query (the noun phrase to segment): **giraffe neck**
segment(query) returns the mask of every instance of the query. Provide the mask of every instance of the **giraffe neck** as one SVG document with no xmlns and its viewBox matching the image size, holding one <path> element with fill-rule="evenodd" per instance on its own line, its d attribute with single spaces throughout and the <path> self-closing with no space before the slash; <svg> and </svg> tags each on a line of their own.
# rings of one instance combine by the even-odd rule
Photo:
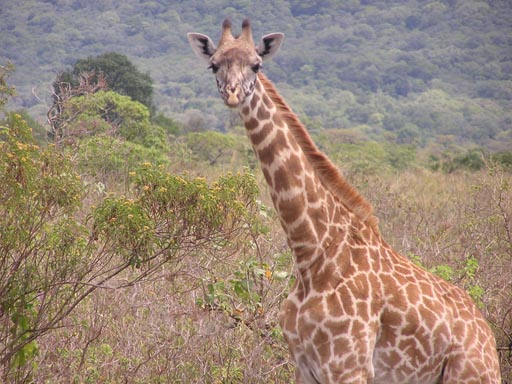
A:
<svg viewBox="0 0 512 384">
<path fill-rule="evenodd" d="M 349 223 L 354 220 L 367 221 L 376 229 L 376 222 L 371 215 L 371 207 L 345 180 L 324 154 L 317 149 L 305 128 L 279 95 L 270 81 L 260 73 L 257 78 L 253 94 L 238 108 L 269 188 L 272 200 L 280 218 L 281 224 L 287 236 L 288 243 L 294 254 L 296 265 L 301 275 L 306 276 L 314 263 L 322 265 L 326 256 L 325 249 L 333 242 L 346 234 Z"/>
</svg>

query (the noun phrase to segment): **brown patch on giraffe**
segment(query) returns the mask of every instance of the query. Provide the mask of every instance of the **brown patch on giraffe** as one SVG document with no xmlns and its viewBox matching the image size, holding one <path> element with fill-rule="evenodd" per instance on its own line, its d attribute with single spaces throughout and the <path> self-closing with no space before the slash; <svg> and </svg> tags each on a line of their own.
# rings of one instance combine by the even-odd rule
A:
<svg viewBox="0 0 512 384">
<path fill-rule="evenodd" d="M 392 306 L 396 308 L 401 311 L 405 311 L 409 304 L 408 300 L 402 288 L 401 284 L 397 282 L 394 276 L 388 275 L 384 283 L 383 288 L 384 288 L 383 293 L 386 301 Z"/>
<path fill-rule="evenodd" d="M 330 291 L 336 287 L 339 282 L 332 278 L 335 274 L 336 269 L 336 265 L 332 262 L 327 262 L 322 265 L 320 270 L 316 271 L 312 271 L 312 284 L 314 288 L 317 292 L 321 293 L 325 291 L 330 290 Z"/>
<path fill-rule="evenodd" d="M 368 280 L 370 284 L 370 288 L 374 298 L 380 298 L 382 291 L 382 285 L 380 280 L 374 270 L 370 270 L 368 276 Z"/>
<path fill-rule="evenodd" d="M 359 273 L 352 278 L 352 279 L 347 282 L 347 286 L 355 297 L 356 299 L 361 300 L 365 302 L 369 299 L 369 283 L 366 274 Z"/>
<path fill-rule="evenodd" d="M 270 144 L 269 146 L 257 151 L 258 157 L 261 163 L 266 165 L 270 165 L 274 162 L 276 155 L 275 151 L 274 153 L 274 149 Z"/>
<path fill-rule="evenodd" d="M 277 207 L 282 220 L 287 224 L 293 223 L 299 219 L 303 212 L 304 206 L 304 199 L 303 195 L 296 195 L 296 196 L 288 200 L 278 202 Z M 276 179 L 276 184 L 278 183 Z"/>
<path fill-rule="evenodd" d="M 356 269 L 361 272 L 365 272 L 370 270 L 370 264 L 368 258 L 367 251 L 369 251 L 365 248 L 353 248 L 352 251 L 352 260 L 356 266 Z"/>
<path fill-rule="evenodd" d="M 295 187 L 302 188 L 301 171 L 302 171 L 298 157 L 296 155 L 292 155 L 289 159 L 285 160 L 281 167 L 276 170 L 274 174 L 274 179 L 275 183 L 274 188 L 277 193 L 289 190 Z"/>
<path fill-rule="evenodd" d="M 349 227 L 349 244 L 353 246 L 361 245 L 365 245 L 366 244 L 365 239 L 362 234 L 359 228 L 357 228 L 354 224 Z"/>
<path fill-rule="evenodd" d="M 252 118 L 251 119 L 250 118 L 245 124 L 246 129 L 250 131 L 258 127 L 259 125 L 258 119 Z"/>
<path fill-rule="evenodd" d="M 344 355 L 351 344 L 351 339 L 347 336 L 337 336 L 335 340 L 333 342 L 334 355 L 337 356 L 342 356 Z M 348 335 L 348 331 L 347 331 L 343 333 L 339 333 L 339 335 Z M 337 372 L 340 368 L 336 366 L 336 367 Z"/>
<path fill-rule="evenodd" d="M 341 274 L 347 279 L 349 279 L 357 273 L 355 266 L 351 259 L 351 251 L 350 247 L 347 242 L 343 242 L 340 244 L 341 248 L 337 256 L 337 264 Z M 341 236 L 338 230 L 338 234 L 334 233 L 335 238 L 341 240 Z"/>
<path fill-rule="evenodd" d="M 250 113 L 250 109 L 249 106 L 245 106 L 245 108 L 244 106 L 241 112 L 242 115 L 248 115 Z"/>
<path fill-rule="evenodd" d="M 343 315 L 344 313 L 342 305 L 336 292 L 335 292 L 328 294 L 326 298 L 325 297 L 326 303 L 326 305 L 329 310 L 329 315 L 333 317 L 339 317 Z M 335 323 L 338 324 L 338 322 Z"/>
<path fill-rule="evenodd" d="M 368 257 L 370 261 L 371 265 L 371 270 L 377 273 L 380 273 L 382 268 L 382 261 L 380 255 L 380 253 L 376 250 L 372 248 L 368 249 L 369 256 Z"/>
<path fill-rule="evenodd" d="M 316 242 L 316 239 L 314 235 L 308 222 L 304 221 L 300 224 L 290 232 L 289 237 L 292 242 L 304 242 L 312 244 Z"/>
<path fill-rule="evenodd" d="M 403 276 L 410 276 L 412 275 L 412 271 L 410 267 L 410 265 L 402 264 L 396 264 L 394 268 L 395 268 L 395 272 Z"/>
<path fill-rule="evenodd" d="M 392 350 L 387 352 L 388 356 L 388 358 L 390 361 L 399 362 L 403 359 L 402 358 L 398 352 L 394 350 Z"/>
<path fill-rule="evenodd" d="M 419 316 L 417 312 L 414 308 L 412 308 L 406 313 L 405 318 L 405 323 L 401 330 L 401 335 L 408 337 L 414 337 L 416 333 L 419 326 L 420 321 Z"/>
<path fill-rule="evenodd" d="M 297 328 L 298 334 L 303 336 L 301 337 L 307 338 L 305 337 L 310 338 L 313 333 L 317 327 L 317 324 L 311 321 L 305 319 L 304 315 L 299 314 L 298 317 L 297 324 L 298 322 Z M 302 309 L 300 311 L 302 314 Z"/>
<path fill-rule="evenodd" d="M 321 207 L 317 208 L 308 208 L 307 213 L 308 216 L 311 220 L 318 238 L 321 238 L 327 230 L 327 223 L 326 225 L 327 214 L 322 205 Z"/>
<path fill-rule="evenodd" d="M 417 300 L 413 302 L 418 302 L 422 300 L 425 305 L 433 312 L 435 313 L 442 314 L 444 311 L 444 303 L 438 300 L 439 299 L 435 300 L 429 297 L 426 297 L 420 298 L 418 294 L 418 297 L 414 297 L 412 298 Z M 417 289 L 416 292 L 417 294 Z"/>
<path fill-rule="evenodd" d="M 274 176 L 275 182 L 274 189 L 276 193 L 289 190 L 293 187 L 301 187 L 300 179 L 295 178 L 287 173 L 285 168 L 282 167 L 275 171 Z"/>
<path fill-rule="evenodd" d="M 317 247 L 313 245 L 309 246 L 303 245 L 292 245 L 291 248 L 293 252 L 298 263 L 304 262 L 309 260 L 312 259 L 312 258 L 315 253 L 317 249 Z"/>
<path fill-rule="evenodd" d="M 405 293 L 409 302 L 413 302 L 415 303 L 421 301 L 421 292 L 418 288 L 418 286 L 413 282 L 411 282 L 405 286 Z M 424 296 L 424 300 L 430 300 L 430 298 Z"/>
<path fill-rule="evenodd" d="M 288 138 L 289 143 L 290 141 L 291 146 L 294 151 L 299 152 L 300 150 L 300 148 L 293 135 L 291 131 L 288 130 L 287 134 Z M 306 161 L 303 165 L 305 167 L 307 167 L 309 165 Z M 310 169 L 310 166 L 309 167 Z"/>
<path fill-rule="evenodd" d="M 264 105 L 260 105 L 257 112 L 257 116 L 260 121 L 263 120 L 269 119 L 271 115 L 270 112 L 271 111 L 268 111 Z"/>
<path fill-rule="evenodd" d="M 324 253 L 326 256 L 326 258 L 335 258 L 337 255 L 337 250 L 338 248 L 336 244 L 333 244 L 333 239 L 330 234 L 332 232 L 330 229 L 330 233 L 321 240 L 323 241 L 319 244 L 320 248 L 325 250 Z"/>
<path fill-rule="evenodd" d="M 322 304 L 323 298 L 319 296 L 312 296 L 307 299 L 300 307 L 299 312 L 299 316 L 307 313 L 306 317 L 316 322 L 321 322 L 325 315 L 323 310 L 323 306 Z"/>
<path fill-rule="evenodd" d="M 402 323 L 403 315 L 402 317 L 402 312 L 390 309 L 385 309 L 382 314 L 381 317 L 381 322 L 392 329 L 395 328 L 395 329 L 401 327 Z"/>
<path fill-rule="evenodd" d="M 432 350 L 431 343 L 431 334 L 432 334 L 431 330 L 426 327 L 425 326 L 425 325 L 421 323 L 418 328 L 416 332 L 416 337 L 419 342 L 422 346 L 427 356 L 431 356 L 433 352 Z"/>
<path fill-rule="evenodd" d="M 362 230 L 361 229 L 362 236 L 366 239 L 367 243 L 377 245 L 375 244 L 380 244 L 381 241 L 379 233 L 377 236 L 374 232 L 374 227 L 378 226 L 379 220 L 376 216 L 372 216 L 371 220 L 363 224 L 366 224 Z"/>
<path fill-rule="evenodd" d="M 345 373 L 340 377 L 346 376 L 346 379 L 342 379 L 342 381 L 338 381 L 341 383 L 346 382 L 348 382 L 349 379 L 351 375 L 348 373 L 353 370 L 356 366 L 357 368 L 357 357 L 356 353 L 351 353 L 343 361 Z"/>
<path fill-rule="evenodd" d="M 425 324 L 427 328 L 431 330 L 434 329 L 437 322 L 437 317 L 436 313 L 431 310 L 431 309 L 427 307 L 422 303 L 421 302 L 418 306 L 419 311 L 424 324 Z"/>
<path fill-rule="evenodd" d="M 285 136 L 282 131 L 278 131 L 275 136 L 271 143 L 262 149 L 258 150 L 258 156 L 261 162 L 266 165 L 271 165 L 279 154 L 282 149 L 287 147 L 287 141 Z"/>
<path fill-rule="evenodd" d="M 418 282 L 418 286 L 423 296 L 427 296 L 432 298 L 435 297 L 434 290 L 432 284 L 427 281 L 423 280 L 421 280 Z"/>
<path fill-rule="evenodd" d="M 264 104 L 268 109 L 272 109 L 274 105 L 273 104 L 270 98 L 265 94 L 264 94 L 262 99 Z"/>
<path fill-rule="evenodd" d="M 334 320 L 329 320 L 325 321 L 323 325 L 333 336 L 346 335 L 350 333 L 351 328 L 352 320 L 348 319 L 338 319 Z"/>
<path fill-rule="evenodd" d="M 369 321 L 370 317 L 369 311 L 369 307 L 368 303 L 360 301 L 358 301 L 356 305 L 356 312 L 359 318 L 366 323 L 367 322 Z"/>
<path fill-rule="evenodd" d="M 273 126 L 269 121 L 268 123 L 264 124 L 262 128 L 257 132 L 252 133 L 250 134 L 250 138 L 254 146 L 258 146 L 272 131 L 274 127 Z"/>
<path fill-rule="evenodd" d="M 367 320 L 363 318 L 364 322 L 363 322 L 357 320 L 353 320 L 352 323 L 351 330 L 351 334 L 354 338 L 356 340 L 364 340 L 367 335 L 367 331 L 366 333 L 367 328 L 366 324 Z M 363 344 L 362 345 L 361 343 L 361 349 Z"/>
<path fill-rule="evenodd" d="M 298 178 L 301 177 L 303 170 L 302 166 L 300 165 L 301 163 L 300 157 L 295 154 L 291 154 L 285 161 L 284 159 L 284 166 L 288 171 L 291 174 Z M 300 181 L 300 186 L 302 186 L 302 181 Z M 286 143 L 289 145 L 289 142 Z"/>
<path fill-rule="evenodd" d="M 317 328 L 313 336 L 312 340 L 315 346 L 316 351 L 320 356 L 322 363 L 326 363 L 330 360 L 331 356 L 331 344 L 329 335 L 326 332 L 319 328 Z"/>
<path fill-rule="evenodd" d="M 452 328 L 452 332 L 455 339 L 458 343 L 462 344 L 464 340 L 466 337 L 466 323 L 461 320 L 456 320 L 453 325 Z"/>
<path fill-rule="evenodd" d="M 314 181 L 311 177 L 307 176 L 305 176 L 305 190 L 308 197 L 308 201 L 311 203 L 315 203 L 319 200 L 318 191 L 316 187 L 316 185 Z"/>
<path fill-rule="evenodd" d="M 254 93 L 253 94 L 252 98 L 250 102 L 250 106 L 252 110 L 255 110 L 260 98 L 259 98 L 258 94 Z"/>
<path fill-rule="evenodd" d="M 273 182 L 272 177 L 268 171 L 267 169 L 263 168 L 262 171 L 264 176 L 267 183 L 272 190 L 273 187 Z"/>
<path fill-rule="evenodd" d="M 473 313 L 468 311 L 462 310 L 459 313 L 460 318 L 461 318 L 466 321 L 470 322 L 473 318 Z"/>
<path fill-rule="evenodd" d="M 432 341 L 434 350 L 441 351 L 445 350 L 451 345 L 450 330 L 449 331 L 448 326 L 445 322 L 438 325 L 438 327 L 434 330 L 433 335 Z M 474 357 L 477 358 L 472 360 L 478 360 L 477 356 Z"/>
</svg>

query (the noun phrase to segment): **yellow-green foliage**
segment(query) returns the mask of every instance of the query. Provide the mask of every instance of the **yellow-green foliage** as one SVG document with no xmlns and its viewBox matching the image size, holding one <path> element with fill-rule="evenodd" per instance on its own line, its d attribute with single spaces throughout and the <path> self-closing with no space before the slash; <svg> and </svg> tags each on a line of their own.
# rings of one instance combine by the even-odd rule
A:
<svg viewBox="0 0 512 384">
<path fill-rule="evenodd" d="M 129 258 L 130 263 L 137 266 L 163 252 L 167 258 L 172 258 L 181 250 L 192 247 L 196 244 L 207 242 L 211 245 L 225 245 L 245 228 L 257 227 L 258 217 L 256 200 L 258 189 L 251 173 L 237 174 L 228 174 L 209 185 L 204 178 L 173 175 L 165 171 L 163 166 L 156 167 L 146 161 L 142 166 L 130 173 L 132 185 L 132 197 L 120 196 L 107 196 L 92 213 L 93 228 L 98 236 L 106 238 L 112 252 Z"/>
<path fill-rule="evenodd" d="M 152 145 L 151 138 L 156 134 L 152 130 L 149 111 L 147 107 L 137 101 L 133 101 L 130 97 L 121 95 L 112 91 L 98 91 L 98 92 L 81 96 L 74 97 L 68 100 L 64 106 L 64 111 L 63 118 L 67 123 L 67 130 L 76 131 L 79 127 L 83 127 L 83 132 L 79 132 L 80 134 L 87 135 L 107 132 L 116 134 L 127 140 L 145 145 Z"/>
<path fill-rule="evenodd" d="M 227 174 L 208 184 L 206 179 L 184 175 L 178 176 L 167 172 L 164 165 L 154 166 L 148 161 L 128 172 L 130 180 L 125 187 L 124 195 L 85 188 L 94 180 L 82 178 L 70 156 L 52 146 L 40 147 L 35 144 L 30 129 L 19 114 L 11 114 L 0 129 L 0 209 L 0 264 L 3 272 L 0 276 L 0 372 L 3 382 L 22 382 L 34 379 L 45 365 L 38 356 L 47 349 L 39 343 L 51 332 L 67 322 L 98 288 L 130 286 L 155 274 L 164 266 L 173 276 L 193 272 L 188 268 L 193 263 L 196 269 L 208 264 L 210 258 L 222 260 L 226 251 L 230 255 L 246 251 L 261 229 L 259 193 L 254 176 L 250 173 Z M 101 379 L 101 369 L 91 366 L 86 380 Z M 98 357 L 108 358 L 110 349 L 104 344 Z M 87 198 L 96 200 L 94 205 L 81 206 Z M 103 188 L 120 190 L 115 183 Z M 211 265 L 211 272 L 219 270 L 217 266 Z M 132 273 L 129 267 L 138 267 Z"/>
<path fill-rule="evenodd" d="M 0 277 L 0 316 L 11 320 L 0 322 L 0 364 L 19 368 L 34 358 L 37 352 L 37 339 L 41 333 L 39 327 L 48 321 L 48 317 L 58 315 L 60 302 L 45 294 L 60 295 L 60 300 L 70 299 L 69 292 L 55 283 L 62 280 L 73 279 L 76 275 L 73 267 L 86 248 L 81 226 L 69 218 L 80 205 L 84 194 L 81 178 L 73 169 L 70 159 L 49 148 L 41 148 L 34 143 L 30 129 L 20 115 L 12 114 L 7 118 L 5 126 L 0 126 L 0 212 L 0 263 L 3 272 Z M 45 309 L 40 311 L 42 305 Z"/>
</svg>

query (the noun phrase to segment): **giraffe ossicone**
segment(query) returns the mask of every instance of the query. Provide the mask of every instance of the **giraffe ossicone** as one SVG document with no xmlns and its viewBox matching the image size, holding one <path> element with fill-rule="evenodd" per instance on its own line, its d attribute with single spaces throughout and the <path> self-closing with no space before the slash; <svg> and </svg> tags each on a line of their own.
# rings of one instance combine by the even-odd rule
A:
<svg viewBox="0 0 512 384">
<path fill-rule="evenodd" d="M 305 128 L 271 83 L 260 71 L 262 63 L 277 52 L 284 38 L 282 33 L 266 34 L 256 47 L 253 41 L 250 23 L 244 19 L 241 35 L 233 37 L 231 23 L 227 20 L 223 23 L 221 39 L 217 45 L 205 34 L 189 33 L 188 38 L 194 52 L 209 65 L 216 78 L 219 92 L 226 105 L 237 108 L 268 184 L 271 197 L 294 257 L 296 281 L 288 297 L 282 305 L 280 323 L 296 367 L 296 382 L 305 384 L 364 383 L 433 383 L 500 383 L 500 370 L 494 336 L 485 319 L 466 292 L 417 266 L 391 248 L 381 236 L 370 204 L 348 183 L 326 155 L 319 151 Z"/>
</svg>

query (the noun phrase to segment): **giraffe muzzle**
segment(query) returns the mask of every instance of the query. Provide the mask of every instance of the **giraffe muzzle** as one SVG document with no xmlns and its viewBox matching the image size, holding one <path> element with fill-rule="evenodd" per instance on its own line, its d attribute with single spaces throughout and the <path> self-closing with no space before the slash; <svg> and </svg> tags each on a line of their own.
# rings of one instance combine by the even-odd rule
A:
<svg viewBox="0 0 512 384">
<path fill-rule="evenodd" d="M 240 102 L 239 96 L 240 94 L 240 88 L 241 87 L 237 86 L 236 87 L 229 89 L 231 88 L 226 88 L 226 92 L 227 98 L 225 98 L 225 102 L 228 106 L 232 107 L 236 107 Z"/>
</svg>

